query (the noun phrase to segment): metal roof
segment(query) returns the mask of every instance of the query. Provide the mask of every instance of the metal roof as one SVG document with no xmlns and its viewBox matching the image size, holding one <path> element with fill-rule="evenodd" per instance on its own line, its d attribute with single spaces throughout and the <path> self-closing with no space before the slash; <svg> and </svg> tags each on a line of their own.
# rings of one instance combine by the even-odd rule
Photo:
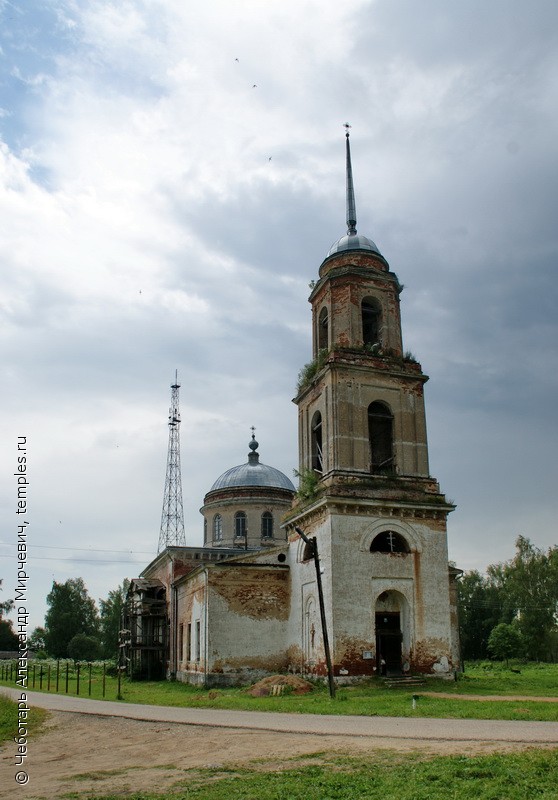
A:
<svg viewBox="0 0 558 800">
<path fill-rule="evenodd" d="M 355 233 L 353 234 L 348 234 L 342 237 L 333 244 L 327 254 L 326 258 L 338 253 L 349 251 L 359 250 L 372 251 L 381 256 L 379 249 L 371 239 L 359 234 Z"/>
<path fill-rule="evenodd" d="M 274 468 L 258 462 L 253 463 L 249 462 L 244 464 L 233 467 L 222 474 L 214 483 L 210 491 L 234 487 L 258 487 L 279 488 L 294 492 L 295 488 L 293 484 L 288 477 L 278 470 Z"/>
</svg>

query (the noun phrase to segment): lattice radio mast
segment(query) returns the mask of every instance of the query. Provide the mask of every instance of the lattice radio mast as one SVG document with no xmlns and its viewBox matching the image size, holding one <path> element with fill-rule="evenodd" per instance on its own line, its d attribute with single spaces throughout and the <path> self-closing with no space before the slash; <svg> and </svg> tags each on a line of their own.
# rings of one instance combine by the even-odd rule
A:
<svg viewBox="0 0 558 800">
<path fill-rule="evenodd" d="M 171 405 L 169 411 L 169 439 L 164 496 L 158 549 L 158 553 L 170 546 L 186 546 L 184 523 L 180 458 L 180 435 L 179 386 L 176 370 L 174 383 L 171 387 Z"/>
</svg>

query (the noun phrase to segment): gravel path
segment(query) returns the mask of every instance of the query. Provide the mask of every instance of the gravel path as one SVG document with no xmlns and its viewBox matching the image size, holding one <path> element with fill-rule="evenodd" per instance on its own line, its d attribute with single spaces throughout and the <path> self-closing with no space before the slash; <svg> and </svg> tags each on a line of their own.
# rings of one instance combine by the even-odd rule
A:
<svg viewBox="0 0 558 800">
<path fill-rule="evenodd" d="M 558 722 L 540 721 L 471 720 L 449 719 L 321 715 L 260 712 L 155 706 L 86 699 L 69 696 L 28 692 L 29 704 L 52 710 L 83 713 L 148 721 L 169 722 L 191 725 L 297 733 L 395 739 L 485 741 L 550 744 L 558 747 Z M 18 690 L 1 687 L 1 691 L 14 698 L 18 696 Z"/>
<path fill-rule="evenodd" d="M 28 781 L 24 787 L 16 783 L 15 742 L 5 742 L 0 749 L 0 800 L 56 800 L 71 793 L 82 798 L 108 794 L 124 797 L 143 792 L 173 793 L 201 775 L 200 768 L 229 774 L 240 766 L 267 771 L 278 771 L 289 765 L 316 764 L 336 753 L 370 759 L 376 751 L 422 756 L 459 754 L 461 758 L 484 753 L 558 747 L 558 723 L 308 715 L 150 706 L 28 692 L 29 704 L 49 709 L 49 716 L 40 733 L 29 738 L 26 765 Z M 0 686 L 4 694 L 17 698 L 20 692 Z"/>
</svg>

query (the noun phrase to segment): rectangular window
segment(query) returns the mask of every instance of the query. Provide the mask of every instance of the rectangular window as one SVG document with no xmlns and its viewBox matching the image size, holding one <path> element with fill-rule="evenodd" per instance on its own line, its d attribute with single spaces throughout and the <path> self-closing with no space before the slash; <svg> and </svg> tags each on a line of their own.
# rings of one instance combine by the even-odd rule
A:
<svg viewBox="0 0 558 800">
<path fill-rule="evenodd" d="M 184 625 L 181 623 L 179 627 L 179 633 L 178 656 L 178 661 L 182 661 L 184 657 Z"/>
<path fill-rule="evenodd" d="M 199 619 L 196 623 L 196 640 L 195 644 L 196 648 L 196 660 L 198 663 L 201 659 L 201 625 Z"/>
<path fill-rule="evenodd" d="M 187 628 L 187 641 L 186 639 L 187 654 L 186 659 L 188 662 L 191 661 L 192 649 L 192 627 L 191 623 L 188 623 Z"/>
</svg>

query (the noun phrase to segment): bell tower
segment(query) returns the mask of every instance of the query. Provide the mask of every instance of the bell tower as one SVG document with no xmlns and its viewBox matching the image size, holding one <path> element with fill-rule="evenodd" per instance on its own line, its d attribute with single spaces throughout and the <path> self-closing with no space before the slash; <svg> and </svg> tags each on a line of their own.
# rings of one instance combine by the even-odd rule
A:
<svg viewBox="0 0 558 800">
<path fill-rule="evenodd" d="M 429 478 L 423 388 L 427 378 L 414 358 L 403 351 L 399 296 L 403 288 L 373 241 L 357 233 L 349 137 L 346 133 L 347 183 L 347 233 L 332 246 L 319 270 L 319 278 L 309 298 L 312 308 L 313 340 L 313 362 L 309 371 L 311 378 L 302 375 L 296 402 L 299 407 L 301 472 L 310 469 L 316 472 L 327 485 L 374 476 L 406 476 L 416 478 Z"/>
<path fill-rule="evenodd" d="M 299 417 L 299 471 L 301 478 L 300 498 L 287 520 L 291 541 L 296 544 L 295 524 L 317 539 L 322 562 L 336 674 L 377 674 L 383 668 L 392 673 L 447 671 L 458 659 L 447 557 L 446 517 L 453 510 L 429 472 L 423 385 L 429 380 L 414 357 L 403 349 L 400 309 L 401 284 L 374 242 L 358 233 L 348 125 L 346 126 L 347 233 L 333 244 L 322 263 L 311 292 L 313 361 L 301 370 L 295 400 Z M 304 563 L 304 550 L 299 542 L 298 561 Z M 300 587 L 303 597 L 309 593 L 308 582 Z"/>
</svg>

